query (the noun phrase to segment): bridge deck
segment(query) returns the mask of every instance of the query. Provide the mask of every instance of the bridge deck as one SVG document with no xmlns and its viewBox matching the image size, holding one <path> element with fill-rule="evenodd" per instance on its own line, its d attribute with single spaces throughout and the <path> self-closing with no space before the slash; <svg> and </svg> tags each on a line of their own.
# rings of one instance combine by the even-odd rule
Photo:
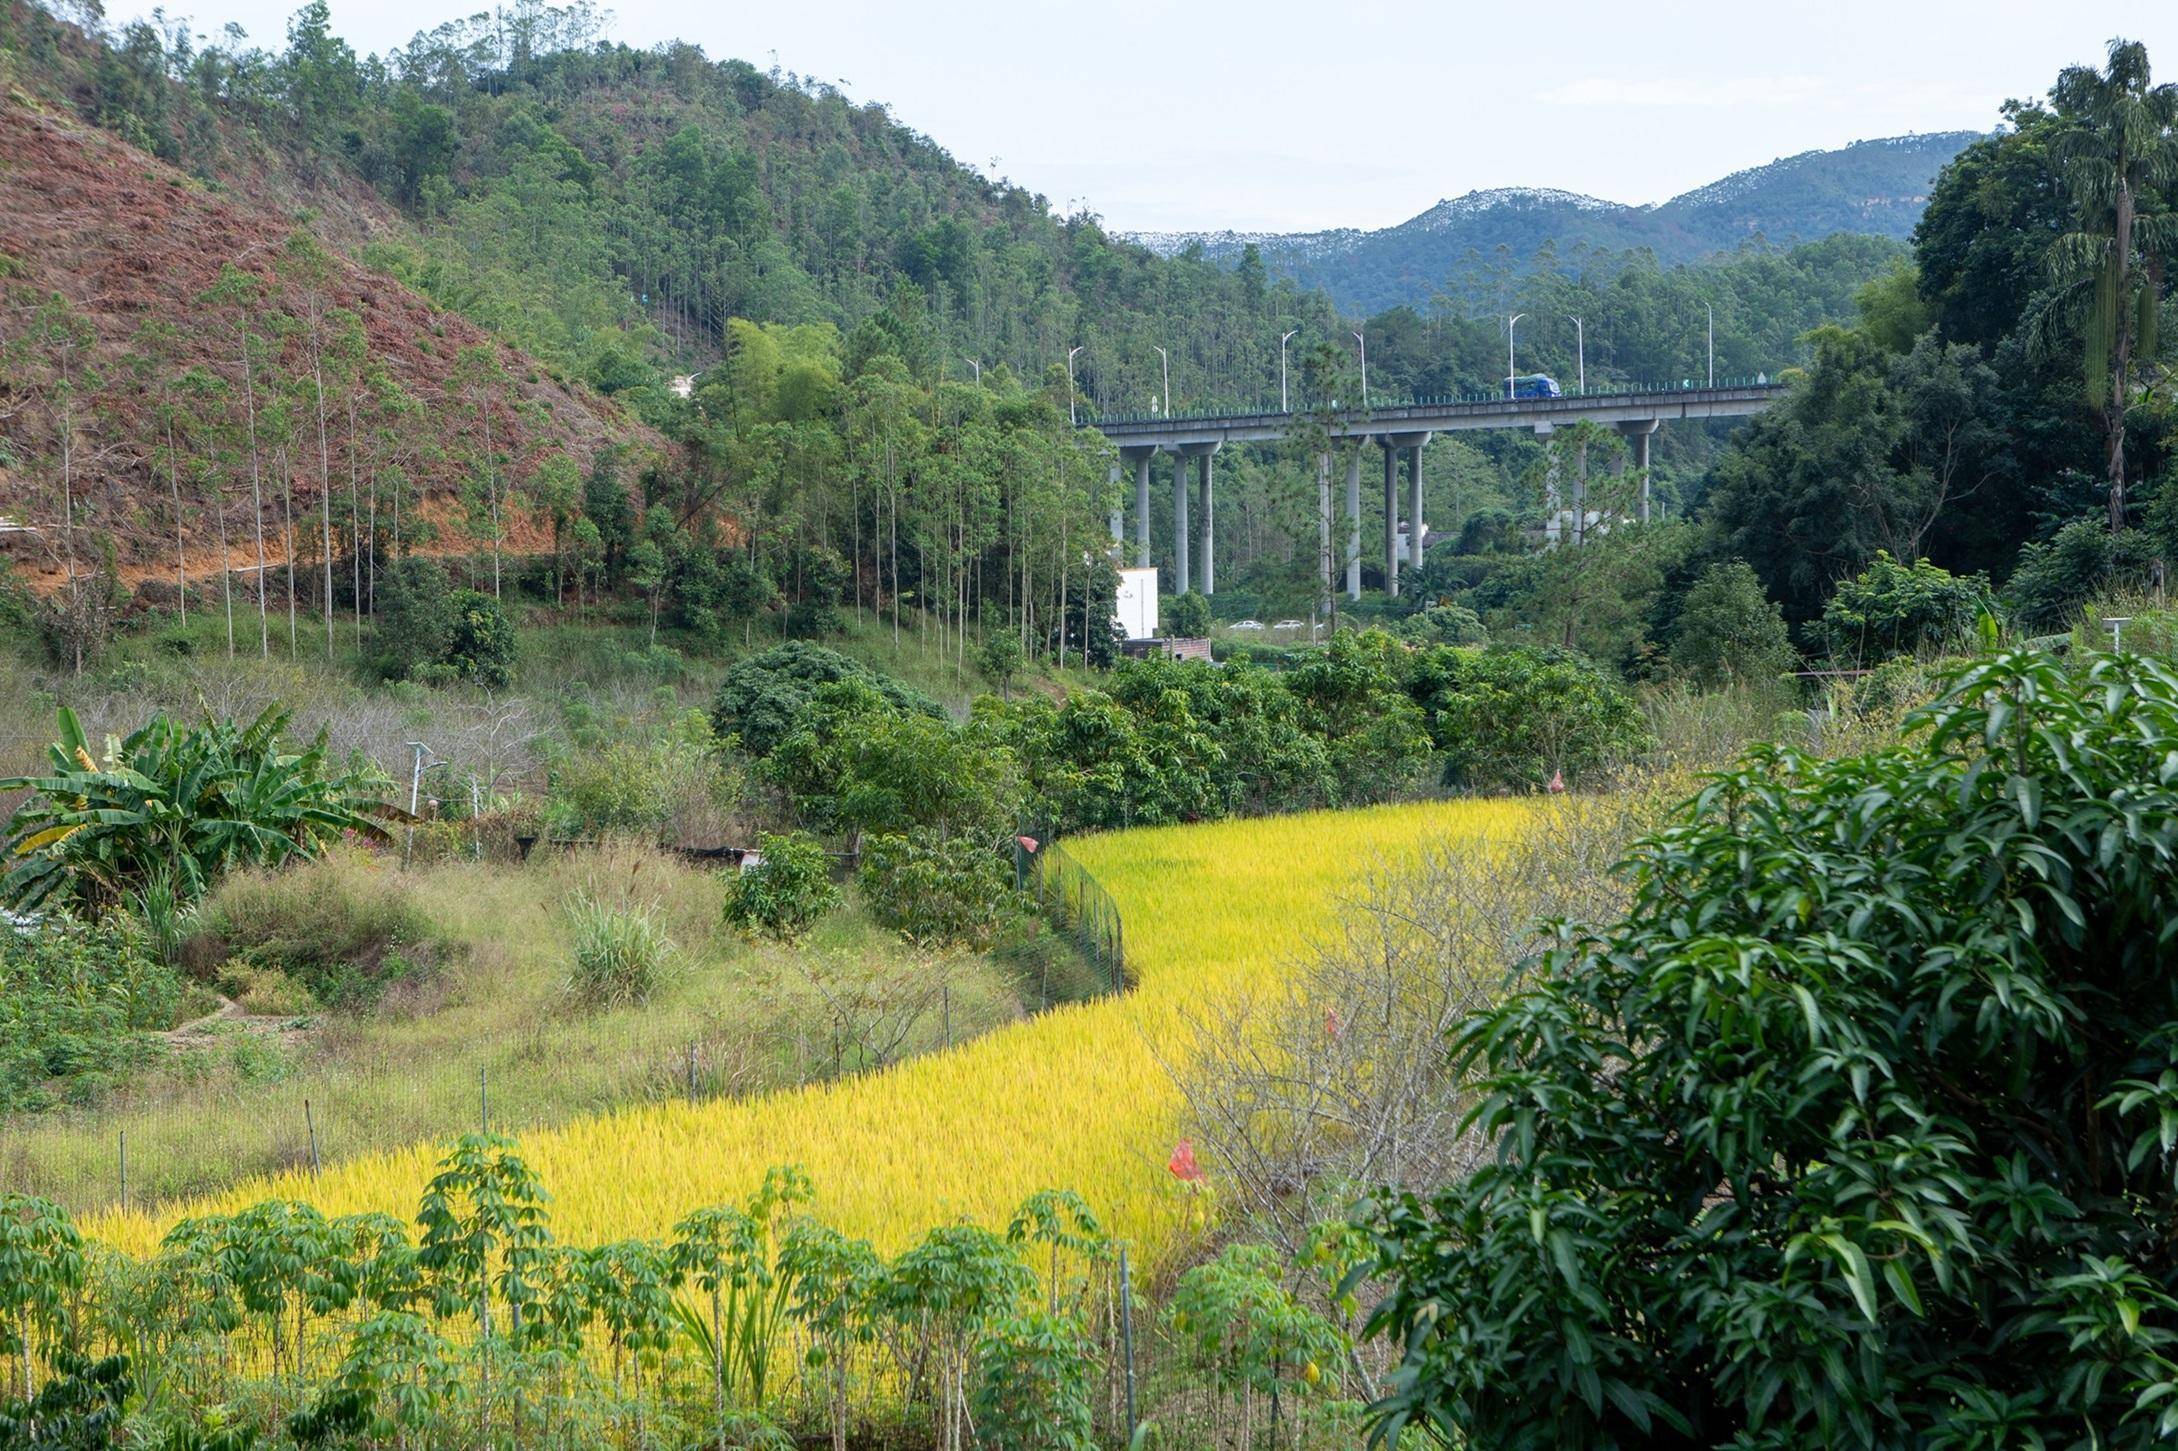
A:
<svg viewBox="0 0 2178 1451">
<path fill-rule="evenodd" d="M 1319 414 L 1274 411 L 1124 416 L 1089 423 L 1123 448 L 1178 448 L 1189 445 L 1280 440 L 1320 421 L 1334 438 L 1501 428 L 1531 428 L 1542 431 L 1583 420 L 1605 424 L 1735 417 L 1763 411 L 1783 393 L 1783 384 L 1766 381 L 1726 383 L 1715 387 L 1617 388 L 1555 398 L 1475 397 L 1415 400 Z"/>
</svg>

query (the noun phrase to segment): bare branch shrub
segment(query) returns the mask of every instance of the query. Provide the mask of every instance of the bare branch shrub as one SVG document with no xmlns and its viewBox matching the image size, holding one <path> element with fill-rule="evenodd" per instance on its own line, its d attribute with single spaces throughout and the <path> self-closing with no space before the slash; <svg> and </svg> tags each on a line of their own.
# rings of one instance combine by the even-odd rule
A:
<svg viewBox="0 0 2178 1451">
<path fill-rule="evenodd" d="M 1524 970 L 1554 919 L 1602 920 L 1619 912 L 1629 886 L 1614 867 L 1685 782 L 1658 782 L 1606 796 L 1552 799 L 1522 825 L 1492 839 L 1425 843 L 1405 863 L 1373 873 L 1349 896 L 1328 936 L 1298 961 L 1277 996 L 1227 1003 L 1194 1019 L 1188 1050 L 1172 1060 L 1200 1158 L 1250 1230 L 1298 1256 L 1313 1225 L 1340 1216 L 1362 1190 L 1386 1184 L 1424 1190 L 1468 1169 L 1487 1148 L 1460 1131 L 1470 1101 L 1447 1064 L 1445 1034 L 1460 1019 L 1490 1003 Z"/>
</svg>

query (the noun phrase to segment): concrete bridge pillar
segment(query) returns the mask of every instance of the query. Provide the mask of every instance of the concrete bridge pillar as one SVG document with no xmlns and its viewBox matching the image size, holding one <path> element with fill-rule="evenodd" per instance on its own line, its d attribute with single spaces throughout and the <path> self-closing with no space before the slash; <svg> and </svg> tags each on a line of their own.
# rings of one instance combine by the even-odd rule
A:
<svg viewBox="0 0 2178 1451">
<path fill-rule="evenodd" d="M 1347 458 L 1346 491 L 1346 510 L 1348 529 L 1345 553 L 1345 590 L 1349 599 L 1358 601 L 1361 596 L 1361 536 L 1362 530 L 1360 480 L 1364 441 L 1357 439 Z"/>
<path fill-rule="evenodd" d="M 1616 427 L 1627 440 L 1633 455 L 1633 467 L 1641 473 L 1638 516 L 1641 522 L 1648 523 L 1651 517 L 1651 489 L 1647 471 L 1650 466 L 1650 441 L 1660 426 L 1661 419 L 1652 419 L 1621 421 Z"/>
<path fill-rule="evenodd" d="M 1398 533 L 1399 507 L 1397 481 L 1399 446 L 1391 435 L 1383 435 L 1378 439 L 1383 451 L 1384 552 L 1386 593 L 1396 599 L 1400 592 L 1398 579 L 1400 560 Z"/>
<path fill-rule="evenodd" d="M 1545 448 L 1544 485 L 1544 531 L 1546 548 L 1556 548 L 1561 541 L 1564 521 L 1560 487 L 1560 459 L 1554 436 L 1554 424 L 1546 422 L 1535 425 L 1534 432 Z"/>
<path fill-rule="evenodd" d="M 1174 522 L 1175 595 L 1187 593 L 1191 587 L 1190 564 L 1191 538 L 1189 523 L 1189 503 L 1187 495 L 1188 456 L 1183 447 L 1175 452 L 1174 492 L 1173 498 Z"/>
<path fill-rule="evenodd" d="M 1213 472 L 1214 448 L 1199 454 L 1198 494 L 1200 566 L 1200 591 L 1206 598 L 1215 592 L 1215 502 Z"/>
<path fill-rule="evenodd" d="M 1108 518 L 1110 535 L 1114 546 L 1114 558 L 1123 557 L 1120 548 L 1124 540 L 1124 508 L 1118 486 L 1121 475 L 1120 465 L 1115 462 L 1110 469 L 1108 477 L 1108 495 L 1111 499 Z"/>
<path fill-rule="evenodd" d="M 1409 545 L 1408 561 L 1411 568 L 1419 571 L 1424 561 L 1424 544 L 1422 460 L 1422 448 L 1431 436 L 1424 433 L 1409 451 L 1409 498 L 1407 524 Z"/>
<path fill-rule="evenodd" d="M 1135 566 L 1146 568 L 1152 564 L 1150 528 L 1150 506 L 1151 464 L 1159 450 L 1154 446 L 1133 446 L 1121 449 L 1122 460 L 1132 466 L 1134 477 L 1134 518 Z"/>
<path fill-rule="evenodd" d="M 1328 617 L 1333 597 L 1331 454 L 1327 450 L 1316 457 L 1319 487 L 1319 613 Z"/>
</svg>

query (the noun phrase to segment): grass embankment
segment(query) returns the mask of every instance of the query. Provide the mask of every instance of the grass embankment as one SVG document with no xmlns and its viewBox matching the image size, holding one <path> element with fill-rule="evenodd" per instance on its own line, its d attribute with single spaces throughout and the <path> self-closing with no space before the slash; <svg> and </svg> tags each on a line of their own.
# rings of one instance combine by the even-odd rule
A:
<svg viewBox="0 0 2178 1451">
<path fill-rule="evenodd" d="M 1207 1003 L 1276 990 L 1287 966 L 1329 921 L 1342 893 L 1371 871 L 1398 862 L 1429 837 L 1479 840 L 1535 808 L 1514 802 L 1424 804 L 1122 833 L 1070 842 L 1072 853 L 1103 880 L 1120 904 L 1139 989 L 1125 997 L 1070 1006 L 882 1071 L 736 1102 L 650 1104 L 523 1135 L 520 1146 L 553 1194 L 555 1231 L 574 1243 L 628 1235 L 661 1235 L 691 1207 L 744 1197 L 772 1164 L 801 1163 L 815 1179 L 818 1213 L 841 1229 L 894 1251 L 932 1225 L 965 1215 L 995 1225 L 1038 1187 L 1074 1187 L 1151 1261 L 1160 1263 L 1206 1220 L 1198 1200 L 1165 1170 L 1182 1108 L 1163 1058 L 1182 1049 L 1189 1013 Z M 422 1142 L 330 1169 L 318 1180 L 294 1173 L 242 1185 L 214 1199 L 147 1213 L 107 1214 L 88 1225 L 95 1236 L 143 1253 L 182 1214 L 242 1205 L 272 1195 L 306 1198 L 331 1213 L 371 1209 L 410 1215 L 442 1146 Z"/>
<path fill-rule="evenodd" d="M 306 900 L 396 894 L 428 934 L 399 948 L 423 964 L 372 1004 L 352 1011 L 318 1011 L 278 972 L 261 973 L 224 1020 L 175 1036 L 162 1061 L 94 1108 L 15 1117 L 0 1130 L 0 1187 L 27 1189 L 80 1211 L 114 1204 L 120 1185 L 120 1137 L 126 1133 L 130 1198 L 140 1203 L 217 1191 L 240 1180 L 308 1167 L 313 1122 L 330 1194 L 349 1172 L 342 1161 L 476 1129 L 485 1087 L 495 1131 L 519 1131 L 668 1099 L 699 1098 L 755 1094 L 857 1068 L 878 1044 L 893 1059 L 943 1046 L 948 1026 L 956 1042 L 1022 1016 L 1012 972 L 986 957 L 934 961 L 849 907 L 825 917 L 800 944 L 747 943 L 722 925 L 720 878 L 644 848 L 619 848 L 541 857 L 528 866 L 449 862 L 402 872 L 390 858 L 343 854 L 263 881 L 253 894 L 286 897 L 288 917 L 303 918 Z M 677 950 L 657 991 L 639 1006 L 588 1009 L 570 992 L 571 928 L 563 906 L 579 892 L 609 904 L 650 903 Z M 212 917 L 245 882 L 235 882 L 207 904 Z M 312 926 L 291 921 L 279 929 L 289 941 Z"/>
</svg>

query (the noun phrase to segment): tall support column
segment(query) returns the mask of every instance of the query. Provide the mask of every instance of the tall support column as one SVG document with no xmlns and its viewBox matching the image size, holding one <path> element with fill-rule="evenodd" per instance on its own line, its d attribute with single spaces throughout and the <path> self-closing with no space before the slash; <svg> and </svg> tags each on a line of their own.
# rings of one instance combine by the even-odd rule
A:
<svg viewBox="0 0 2178 1451">
<path fill-rule="evenodd" d="M 1356 440 L 1347 458 L 1346 489 L 1346 513 L 1348 524 L 1344 567 L 1346 592 L 1349 599 L 1358 601 L 1361 596 L 1361 569 L 1362 529 L 1360 479 L 1364 441 Z"/>
<path fill-rule="evenodd" d="M 1333 594 L 1332 520 L 1333 509 L 1330 453 L 1326 451 L 1318 454 L 1317 465 L 1319 488 L 1319 614 L 1328 616 L 1332 608 Z"/>
<path fill-rule="evenodd" d="M 1424 561 L 1424 542 L 1422 461 L 1422 448 L 1428 436 L 1424 434 L 1422 442 L 1414 445 L 1409 454 L 1409 496 L 1407 525 L 1409 542 L 1408 561 L 1411 568 L 1419 571 Z"/>
<path fill-rule="evenodd" d="M 1114 558 L 1124 557 L 1118 547 L 1124 542 L 1124 510 L 1119 485 L 1121 474 L 1120 465 L 1116 462 L 1111 465 L 1108 478 L 1108 495 L 1111 500 L 1108 519 L 1110 536 L 1115 547 Z"/>
<path fill-rule="evenodd" d="M 1396 598 L 1399 594 L 1399 571 L 1400 561 L 1398 531 L 1399 505 L 1397 483 L 1397 462 L 1399 449 L 1390 436 L 1380 439 L 1384 462 L 1383 479 L 1385 587 L 1387 595 Z"/>
<path fill-rule="evenodd" d="M 1560 489 L 1559 458 L 1552 424 L 1546 422 L 1535 425 L 1535 434 L 1545 447 L 1544 492 L 1544 531 L 1546 548 L 1555 548 L 1562 542 L 1564 519 Z"/>
<path fill-rule="evenodd" d="M 1215 592 L 1215 504 L 1212 449 L 1202 452 L 1199 459 L 1198 494 L 1200 565 L 1200 592 L 1207 597 Z"/>
<path fill-rule="evenodd" d="M 1174 546 L 1176 595 L 1190 591 L 1190 561 L 1191 541 L 1189 523 L 1188 484 L 1188 456 L 1176 451 L 1174 481 Z"/>
<path fill-rule="evenodd" d="M 1640 522 L 1647 523 L 1651 518 L 1651 490 L 1649 476 L 1651 438 L 1660 426 L 1660 419 L 1644 419 L 1620 422 L 1617 426 L 1622 435 L 1626 438 L 1633 456 L 1632 465 L 1640 473 L 1638 515 Z"/>
<path fill-rule="evenodd" d="M 1135 519 L 1134 523 L 1136 567 L 1149 568 L 1152 562 L 1150 518 L 1151 465 L 1157 451 L 1154 447 L 1136 450 L 1133 461 L 1135 474 Z"/>
</svg>

